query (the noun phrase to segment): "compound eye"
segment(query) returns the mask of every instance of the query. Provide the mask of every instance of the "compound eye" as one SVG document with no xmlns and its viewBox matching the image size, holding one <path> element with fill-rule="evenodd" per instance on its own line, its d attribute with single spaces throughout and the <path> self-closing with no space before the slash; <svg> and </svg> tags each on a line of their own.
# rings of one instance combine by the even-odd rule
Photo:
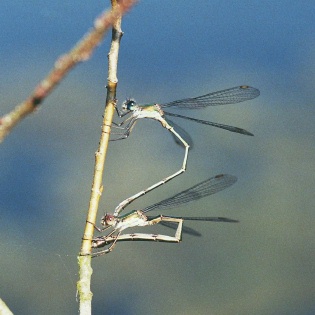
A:
<svg viewBox="0 0 315 315">
<path fill-rule="evenodd" d="M 106 225 L 113 225 L 115 222 L 115 218 L 114 216 L 110 214 L 106 214 L 103 221 L 104 221 Z"/>
<path fill-rule="evenodd" d="M 136 102 L 132 99 L 128 99 L 123 103 L 122 108 L 124 110 L 133 110 L 133 107 L 136 106 Z"/>
</svg>

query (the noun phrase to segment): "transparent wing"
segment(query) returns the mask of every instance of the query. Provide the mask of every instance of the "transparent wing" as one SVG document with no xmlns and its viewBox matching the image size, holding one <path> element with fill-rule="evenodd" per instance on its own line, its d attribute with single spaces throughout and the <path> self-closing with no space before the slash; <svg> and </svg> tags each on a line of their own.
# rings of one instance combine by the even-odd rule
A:
<svg viewBox="0 0 315 315">
<path fill-rule="evenodd" d="M 171 113 L 164 111 L 164 114 L 168 116 L 178 117 L 181 118 L 199 123 L 216 127 L 227 130 L 233 132 L 245 135 L 252 136 L 254 135 L 250 132 L 244 129 L 237 127 L 231 126 L 213 122 L 197 119 L 189 117 Z"/>
<path fill-rule="evenodd" d="M 260 95 L 260 91 L 257 89 L 249 86 L 240 86 L 219 91 L 210 93 L 205 95 L 193 98 L 188 98 L 167 103 L 159 105 L 163 108 L 168 107 L 174 107 L 186 109 L 194 109 L 203 108 L 209 106 L 213 106 L 238 103 L 258 97 Z"/>
<path fill-rule="evenodd" d="M 214 194 L 230 186 L 236 182 L 237 178 L 234 176 L 226 174 L 221 174 L 214 177 L 208 179 L 196 185 L 173 196 L 162 201 L 147 207 L 142 211 L 145 213 L 154 210 L 158 210 L 171 208 L 176 207 L 183 204 Z"/>
</svg>

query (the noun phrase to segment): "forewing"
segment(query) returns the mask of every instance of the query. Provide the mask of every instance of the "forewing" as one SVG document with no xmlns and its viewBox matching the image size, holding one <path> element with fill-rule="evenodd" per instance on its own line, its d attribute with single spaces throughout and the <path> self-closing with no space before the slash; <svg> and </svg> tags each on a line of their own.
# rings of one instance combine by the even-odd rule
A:
<svg viewBox="0 0 315 315">
<path fill-rule="evenodd" d="M 190 202 L 216 193 L 230 186 L 236 182 L 237 178 L 234 176 L 226 174 L 221 174 L 214 177 L 208 179 L 196 185 L 173 196 L 155 204 L 147 207 L 142 211 L 145 213 L 154 210 L 161 210 L 176 207 L 180 205 L 186 204 Z"/>
<path fill-rule="evenodd" d="M 162 108 L 171 107 L 186 109 L 192 109 L 203 108 L 209 106 L 213 106 L 238 103 L 258 97 L 260 95 L 260 91 L 257 89 L 249 86 L 240 86 L 219 91 L 214 92 L 201 96 L 193 98 L 188 98 L 167 103 L 163 104 L 159 104 Z"/>
</svg>

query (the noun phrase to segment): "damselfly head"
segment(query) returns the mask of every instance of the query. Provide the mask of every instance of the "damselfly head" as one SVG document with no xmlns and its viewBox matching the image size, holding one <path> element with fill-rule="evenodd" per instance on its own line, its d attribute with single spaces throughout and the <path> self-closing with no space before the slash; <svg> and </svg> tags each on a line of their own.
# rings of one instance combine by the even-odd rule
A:
<svg viewBox="0 0 315 315">
<path fill-rule="evenodd" d="M 111 226 L 115 225 L 116 221 L 116 219 L 114 215 L 106 213 L 102 218 L 101 220 L 101 224 L 104 226 Z"/>
<path fill-rule="evenodd" d="M 126 111 L 128 110 L 132 111 L 133 109 L 134 111 L 137 106 L 136 103 L 134 99 L 126 99 L 122 105 L 122 110 Z"/>
</svg>

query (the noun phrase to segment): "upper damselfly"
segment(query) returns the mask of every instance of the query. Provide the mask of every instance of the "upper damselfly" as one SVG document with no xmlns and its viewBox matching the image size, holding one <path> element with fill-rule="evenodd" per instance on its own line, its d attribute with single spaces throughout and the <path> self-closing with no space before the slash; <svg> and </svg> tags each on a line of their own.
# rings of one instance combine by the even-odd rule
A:
<svg viewBox="0 0 315 315">
<path fill-rule="evenodd" d="M 130 134 L 137 121 L 142 118 L 147 118 L 159 121 L 163 127 L 170 131 L 177 140 L 185 146 L 185 153 L 183 163 L 181 169 L 139 193 L 138 193 L 122 202 L 115 210 L 115 215 L 118 215 L 122 208 L 127 204 L 144 194 L 160 186 L 186 171 L 189 145 L 178 133 L 170 122 L 166 120 L 165 116 L 177 117 L 204 124 L 224 129 L 233 132 L 252 136 L 254 135 L 244 129 L 227 125 L 212 122 L 193 118 L 164 111 L 165 108 L 184 109 L 202 109 L 209 106 L 214 106 L 240 103 L 258 97 L 261 92 L 257 89 L 246 85 L 242 85 L 220 91 L 214 92 L 201 96 L 193 98 L 188 98 L 167 103 L 161 104 L 155 104 L 139 105 L 132 99 L 128 99 L 123 103 L 122 112 L 116 108 L 117 113 L 120 117 L 124 117 L 129 114 L 131 115 L 119 124 L 115 123 L 115 126 L 124 130 L 120 137 L 112 140 L 118 140 L 127 138 Z"/>
</svg>

